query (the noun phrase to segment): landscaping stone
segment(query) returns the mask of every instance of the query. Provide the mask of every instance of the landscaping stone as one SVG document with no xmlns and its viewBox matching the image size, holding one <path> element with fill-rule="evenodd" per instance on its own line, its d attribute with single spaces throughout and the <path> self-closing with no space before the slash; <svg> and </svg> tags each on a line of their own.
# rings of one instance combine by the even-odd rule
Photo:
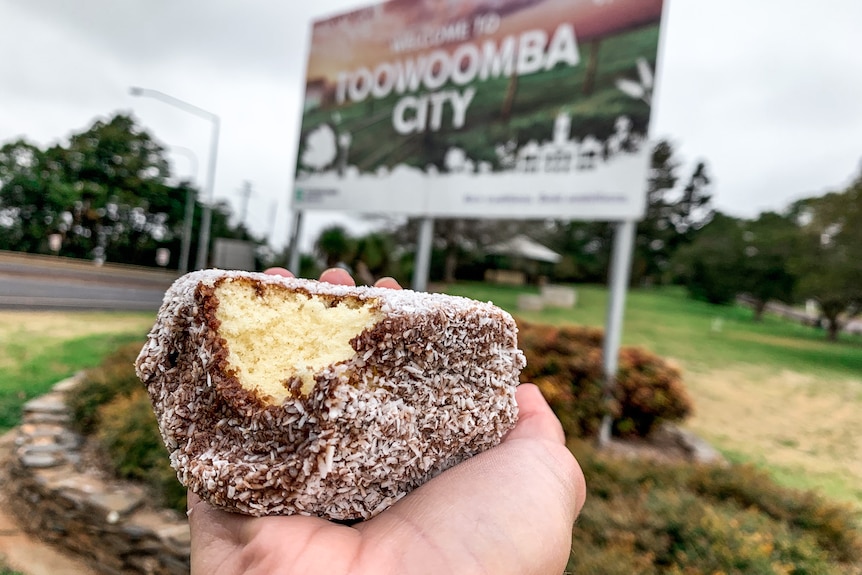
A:
<svg viewBox="0 0 862 575">
<path fill-rule="evenodd" d="M 65 460 L 61 454 L 53 453 L 44 453 L 34 452 L 27 450 L 18 457 L 21 464 L 28 468 L 38 469 L 43 468 L 54 467 L 65 463 Z"/>
<path fill-rule="evenodd" d="M 521 311 L 542 311 L 544 308 L 544 300 L 541 295 L 529 294 L 519 294 L 517 297 L 517 308 Z"/>
<path fill-rule="evenodd" d="M 23 409 L 24 414 L 32 412 L 39 412 L 45 414 L 67 414 L 68 410 L 65 402 L 64 397 L 61 393 L 53 392 L 46 395 L 31 400 L 24 404 Z"/>
<path fill-rule="evenodd" d="M 189 573 L 190 534 L 186 516 L 155 507 L 148 502 L 144 489 L 135 484 L 101 477 L 96 470 L 81 467 L 84 439 L 67 425 L 71 418 L 65 400 L 66 394 L 73 391 L 81 378 L 73 377 L 61 382 L 47 395 L 31 400 L 25 404 L 22 424 L 17 429 L 5 489 L 9 496 L 9 507 L 18 517 L 22 528 L 45 540 L 75 553 L 97 571 L 106 575 L 144 574 L 149 575 L 179 575 Z"/>
<path fill-rule="evenodd" d="M 577 299 L 577 293 L 575 289 L 569 286 L 553 285 L 548 284 L 541 287 L 541 297 L 544 303 L 547 307 L 562 308 L 572 308 L 576 305 Z"/>
</svg>

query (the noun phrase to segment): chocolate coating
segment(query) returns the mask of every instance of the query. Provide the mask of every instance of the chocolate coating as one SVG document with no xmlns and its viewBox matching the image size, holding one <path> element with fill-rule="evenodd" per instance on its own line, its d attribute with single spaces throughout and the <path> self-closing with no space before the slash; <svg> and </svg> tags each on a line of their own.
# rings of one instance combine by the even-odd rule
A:
<svg viewBox="0 0 862 575">
<path fill-rule="evenodd" d="M 166 294 L 156 322 L 136 362 L 138 376 L 146 384 L 171 461 L 181 482 L 215 507 L 251 515 L 306 514 L 340 520 L 369 519 L 435 475 L 473 455 L 496 445 L 515 424 L 518 409 L 513 396 L 525 358 L 517 346 L 517 327 L 509 314 L 493 305 L 453 296 L 363 287 L 348 287 L 262 274 L 205 270 L 180 277 Z M 217 287 L 223 282 L 251 282 L 262 299 L 285 290 L 341 300 L 347 298 L 375 308 L 382 318 L 352 339 L 353 356 L 315 372 L 313 391 L 303 396 L 299 381 L 285 381 L 291 397 L 275 405 L 242 386 L 230 364 L 227 343 L 219 334 Z"/>
</svg>

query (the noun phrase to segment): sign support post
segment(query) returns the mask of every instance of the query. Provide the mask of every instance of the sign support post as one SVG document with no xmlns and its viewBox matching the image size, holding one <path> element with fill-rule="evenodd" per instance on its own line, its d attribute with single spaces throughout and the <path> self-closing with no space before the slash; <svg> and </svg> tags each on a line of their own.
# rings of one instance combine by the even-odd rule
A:
<svg viewBox="0 0 862 575">
<path fill-rule="evenodd" d="M 298 209 L 295 211 L 289 246 L 289 259 L 287 268 L 299 278 L 300 273 L 300 246 L 299 244 L 303 226 L 304 212 Z"/>
<path fill-rule="evenodd" d="M 422 217 L 418 238 L 416 257 L 415 256 L 412 284 L 411 286 L 414 291 L 426 291 L 427 289 L 433 240 L 434 220 L 431 216 Z"/>
<path fill-rule="evenodd" d="M 628 219 L 615 224 L 615 230 L 609 281 L 609 295 L 603 353 L 604 382 L 603 399 L 607 405 L 613 398 L 613 391 L 616 384 L 616 377 L 626 295 L 630 276 L 636 226 L 636 220 Z M 599 447 L 605 447 L 611 439 L 612 416 L 606 412 L 601 423 L 598 441 Z"/>
</svg>

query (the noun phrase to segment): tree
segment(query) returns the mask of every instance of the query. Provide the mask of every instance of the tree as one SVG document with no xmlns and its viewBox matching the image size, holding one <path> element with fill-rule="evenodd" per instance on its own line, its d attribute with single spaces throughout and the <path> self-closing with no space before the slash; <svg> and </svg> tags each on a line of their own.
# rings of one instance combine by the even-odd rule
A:
<svg viewBox="0 0 862 575">
<path fill-rule="evenodd" d="M 718 304 L 730 303 L 737 295 L 746 294 L 754 300 L 754 319 L 759 322 L 769 300 L 792 301 L 796 277 L 790 269 L 790 261 L 796 250 L 798 229 L 790 218 L 773 212 L 766 212 L 753 221 L 734 218 L 721 213 L 715 213 L 711 222 L 702 229 L 690 245 L 681 247 L 673 261 L 673 270 L 693 297 Z"/>
<path fill-rule="evenodd" d="M 771 300 L 778 300 L 788 303 L 792 302 L 797 278 L 790 268 L 790 262 L 798 248 L 799 229 L 789 217 L 773 212 L 764 212 L 755 220 L 743 224 L 743 236 L 742 281 L 739 289 L 754 298 L 754 320 L 760 322 L 767 303 Z"/>
<path fill-rule="evenodd" d="M 804 199 L 794 204 L 792 211 L 801 230 L 799 249 L 793 260 L 793 268 L 799 277 L 798 289 L 800 295 L 817 301 L 827 325 L 827 338 L 835 342 L 844 322 L 858 313 L 862 304 L 862 173 L 854 183 L 843 192 L 833 192 L 820 197 Z"/>
<path fill-rule="evenodd" d="M 60 254 L 69 256 L 108 259 L 134 263 L 152 263 L 157 244 L 170 239 L 180 230 L 170 225 L 182 223 L 185 191 L 167 185 L 168 166 L 160 146 L 128 116 L 117 115 L 106 121 L 98 120 L 86 131 L 72 135 L 67 146 L 56 146 L 44 151 L 21 140 L 7 144 L 0 151 L 0 209 L 5 216 L 0 224 L 3 248 L 31 252 L 47 252 L 46 238 L 51 234 L 60 234 L 63 239 Z"/>
<path fill-rule="evenodd" d="M 664 283 L 669 264 L 675 253 L 681 246 L 691 243 L 697 231 L 712 219 L 711 194 L 709 189 L 710 179 L 704 162 L 698 162 L 682 191 L 677 188 L 679 180 L 677 173 L 679 165 L 670 142 L 660 141 L 653 150 L 647 193 L 647 208 L 645 218 L 638 223 L 632 275 L 633 282 L 650 283 Z"/>
<path fill-rule="evenodd" d="M 373 284 L 375 280 L 386 275 L 392 275 L 392 262 L 391 258 L 393 250 L 391 239 L 388 235 L 378 232 L 372 232 L 356 240 L 355 252 L 353 257 L 352 266 L 356 271 L 357 278 L 368 284 Z"/>
<path fill-rule="evenodd" d="M 156 249 L 166 247 L 172 251 L 171 267 L 178 263 L 187 194 L 195 191 L 189 182 L 170 185 L 170 171 L 162 146 L 129 116 L 118 114 L 104 120 L 97 120 L 87 129 L 71 135 L 68 144 L 54 146 L 44 151 L 23 140 L 10 142 L 0 147 L 0 248 L 37 253 L 49 253 L 48 237 L 57 233 L 62 239 L 59 255 L 154 266 Z M 215 206 L 212 237 L 251 238 L 245 230 L 231 228 L 227 221 L 227 206 Z M 198 226 L 201 210 L 200 204 L 196 204 L 194 225 Z M 193 241 L 192 253 L 198 248 Z"/>
<path fill-rule="evenodd" d="M 580 282 L 603 283 L 607 281 L 608 269 L 613 242 L 613 227 L 606 222 L 574 221 L 555 221 L 550 223 L 546 241 L 548 246 L 563 255 L 562 260 L 555 268 L 555 276 L 560 280 Z"/>
<path fill-rule="evenodd" d="M 327 267 L 334 267 L 341 263 L 346 263 L 352 255 L 354 250 L 354 241 L 344 227 L 338 225 L 334 225 L 326 228 L 321 232 L 315 244 L 315 249 L 321 257 L 325 260 Z"/>
<path fill-rule="evenodd" d="M 119 114 L 105 121 L 99 119 L 87 130 L 71 137 L 68 147 L 56 150 L 63 168 L 66 181 L 73 182 L 79 194 L 71 211 L 74 226 L 68 249 L 79 257 L 109 258 L 127 262 L 146 263 L 159 243 L 170 240 L 180 231 L 175 225 L 183 221 L 185 193 L 165 183 L 170 172 L 163 148 L 145 131 L 138 128 L 131 117 Z"/>
<path fill-rule="evenodd" d="M 459 269 L 463 270 L 464 263 L 474 262 L 483 256 L 482 247 L 490 245 L 535 226 L 535 222 L 512 220 L 467 219 L 442 218 L 434 220 L 434 228 L 432 254 L 431 276 L 448 283 L 455 282 Z M 404 252 L 415 252 L 418 247 L 416 243 L 419 235 L 419 219 L 410 219 L 394 228 L 392 235 L 393 242 L 402 248 Z"/>
<path fill-rule="evenodd" d="M 716 212 L 708 225 L 703 228 L 691 244 L 681 247 L 674 257 L 672 265 L 675 274 L 683 283 L 692 297 L 716 304 L 726 304 L 732 302 L 746 281 L 745 258 L 744 221 Z"/>
<path fill-rule="evenodd" d="M 0 249 L 48 253 L 47 238 L 52 233 L 66 233 L 71 225 L 66 209 L 74 202 L 76 192 L 71 184 L 63 179 L 61 170 L 55 153 L 45 152 L 24 140 L 17 140 L 0 147 Z"/>
</svg>

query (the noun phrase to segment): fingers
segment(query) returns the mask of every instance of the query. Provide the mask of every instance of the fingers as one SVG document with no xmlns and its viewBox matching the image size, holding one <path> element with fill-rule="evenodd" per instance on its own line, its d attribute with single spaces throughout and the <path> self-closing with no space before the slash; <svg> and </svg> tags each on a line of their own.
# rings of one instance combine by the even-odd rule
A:
<svg viewBox="0 0 862 575">
<path fill-rule="evenodd" d="M 329 268 L 322 273 L 320 277 L 320 281 L 338 285 L 354 286 L 355 282 L 351 275 L 346 270 L 339 268 Z M 399 283 L 394 279 L 390 277 L 384 277 L 376 281 L 373 286 L 391 289 L 402 289 Z"/>
<path fill-rule="evenodd" d="M 293 273 L 286 269 L 281 267 L 274 267 L 266 269 L 264 273 L 271 275 L 276 275 L 286 277 L 295 277 Z"/>
<path fill-rule="evenodd" d="M 320 277 L 320 281 L 336 285 L 355 286 L 355 281 L 346 270 L 339 268 L 330 268 L 321 273 Z"/>
<path fill-rule="evenodd" d="M 355 286 L 355 282 L 351 275 L 345 270 L 340 268 L 329 268 L 320 275 L 320 281 L 336 285 Z M 399 283 L 394 278 L 388 277 L 383 277 L 376 281 L 374 286 L 391 289 L 402 289 Z M 281 267 L 273 267 L 265 270 L 265 274 L 276 275 L 286 277 L 295 277 L 293 273 L 286 269 Z"/>
<path fill-rule="evenodd" d="M 374 286 L 377 287 L 392 289 L 402 289 L 401 285 L 394 278 L 388 277 L 384 277 L 379 279 L 375 282 Z"/>
</svg>

